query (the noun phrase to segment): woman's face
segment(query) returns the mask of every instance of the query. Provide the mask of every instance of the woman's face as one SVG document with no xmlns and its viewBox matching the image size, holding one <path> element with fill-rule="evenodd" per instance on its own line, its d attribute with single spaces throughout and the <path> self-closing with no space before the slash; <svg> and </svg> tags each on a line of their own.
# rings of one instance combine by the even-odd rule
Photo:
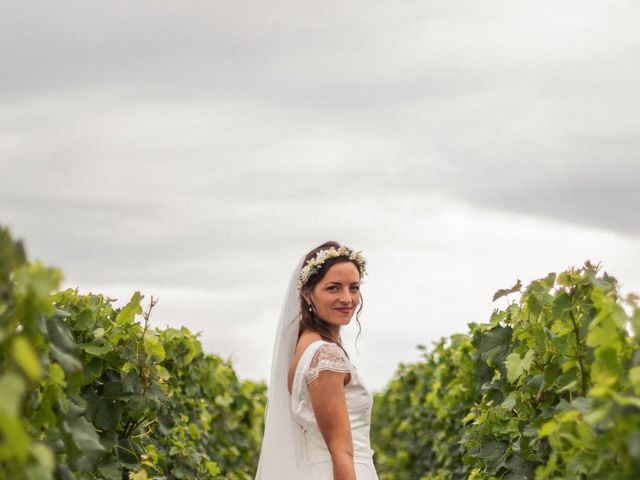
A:
<svg viewBox="0 0 640 480">
<path fill-rule="evenodd" d="M 338 328 L 349 323 L 360 301 L 360 277 L 358 268 L 351 262 L 342 262 L 331 265 L 324 276 L 311 292 L 305 295 L 307 302 L 311 301 L 315 307 L 318 318 Z"/>
</svg>

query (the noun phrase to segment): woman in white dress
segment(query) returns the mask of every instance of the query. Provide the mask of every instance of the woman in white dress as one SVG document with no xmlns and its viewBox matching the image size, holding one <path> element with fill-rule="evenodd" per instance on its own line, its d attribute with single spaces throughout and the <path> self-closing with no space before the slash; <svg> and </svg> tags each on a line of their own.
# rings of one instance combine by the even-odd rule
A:
<svg viewBox="0 0 640 480">
<path fill-rule="evenodd" d="M 361 278 L 365 273 L 365 261 L 361 254 L 335 242 L 327 242 L 308 253 L 297 265 L 287 291 L 275 339 L 264 434 L 256 480 L 377 480 L 369 437 L 372 397 L 341 344 L 340 329 L 360 313 L 362 302 L 360 291 Z"/>
</svg>

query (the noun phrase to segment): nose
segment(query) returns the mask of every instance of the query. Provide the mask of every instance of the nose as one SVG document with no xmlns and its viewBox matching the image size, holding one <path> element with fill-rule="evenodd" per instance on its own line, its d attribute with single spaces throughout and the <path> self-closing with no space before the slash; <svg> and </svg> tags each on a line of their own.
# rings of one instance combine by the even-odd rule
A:
<svg viewBox="0 0 640 480">
<path fill-rule="evenodd" d="M 341 303 L 343 303 L 351 305 L 353 301 L 351 294 L 348 288 L 346 288 L 341 291 L 340 299 L 339 299 Z"/>
</svg>

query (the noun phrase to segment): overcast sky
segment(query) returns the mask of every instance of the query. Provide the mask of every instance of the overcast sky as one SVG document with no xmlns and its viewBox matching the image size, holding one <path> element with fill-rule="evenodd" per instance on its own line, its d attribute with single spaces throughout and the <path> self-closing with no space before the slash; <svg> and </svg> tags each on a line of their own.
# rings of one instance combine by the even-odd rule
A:
<svg viewBox="0 0 640 480">
<path fill-rule="evenodd" d="M 420 358 L 416 346 L 466 329 L 466 323 L 486 321 L 494 307 L 490 300 L 495 290 L 593 260 L 619 279 L 625 292 L 640 292 L 640 29 L 640 3 L 633 1 L 325 1 L 321 2 L 141 1 L 4 1 L 0 19 L 0 221 L 25 240 L 31 257 L 63 268 L 66 286 L 103 293 L 125 302 L 135 290 L 161 297 L 152 319 L 156 325 L 185 325 L 200 333 L 205 349 L 231 359 L 240 377 L 266 381 L 278 312 L 289 276 L 301 255 L 330 238 L 363 251 L 369 263 L 361 337 L 354 348 L 355 325 L 345 331 L 347 349 L 370 387 L 382 389 L 400 363 Z"/>
</svg>

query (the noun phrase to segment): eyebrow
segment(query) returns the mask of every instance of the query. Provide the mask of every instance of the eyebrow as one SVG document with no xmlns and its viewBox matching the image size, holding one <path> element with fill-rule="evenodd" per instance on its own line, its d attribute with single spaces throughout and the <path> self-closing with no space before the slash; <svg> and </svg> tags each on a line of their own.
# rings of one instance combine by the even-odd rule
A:
<svg viewBox="0 0 640 480">
<path fill-rule="evenodd" d="M 342 285 L 342 283 L 333 281 L 335 282 L 329 282 L 325 285 Z M 349 285 L 357 285 L 361 283 L 358 280 L 357 282 L 353 282 Z"/>
</svg>

